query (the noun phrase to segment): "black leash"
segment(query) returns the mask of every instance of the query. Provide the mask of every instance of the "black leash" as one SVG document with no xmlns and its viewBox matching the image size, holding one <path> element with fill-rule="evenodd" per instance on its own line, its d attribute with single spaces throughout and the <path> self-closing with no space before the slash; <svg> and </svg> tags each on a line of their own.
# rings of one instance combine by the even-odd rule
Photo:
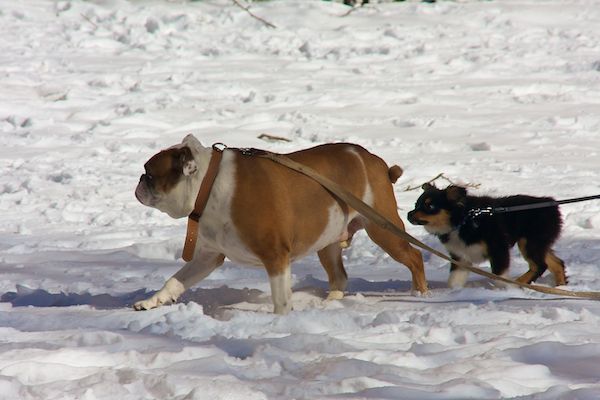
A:
<svg viewBox="0 0 600 400">
<path fill-rule="evenodd" d="M 559 206 L 559 205 L 580 202 L 598 199 L 600 199 L 600 195 L 595 195 L 589 196 L 568 199 L 551 201 L 504 207 L 492 207 L 476 208 L 468 210 L 467 215 L 461 226 L 465 224 L 467 221 L 471 221 L 476 226 L 478 226 L 476 219 L 482 216 L 491 216 L 495 214 L 499 214 L 543 208 Z"/>
<path fill-rule="evenodd" d="M 580 202 L 597 199 L 600 199 L 600 195 L 596 195 L 592 196 L 588 196 L 576 198 L 554 201 L 545 202 L 520 205 L 508 207 L 497 207 L 491 209 L 492 213 L 505 213 L 533 209 L 550 207 L 565 204 Z"/>
</svg>

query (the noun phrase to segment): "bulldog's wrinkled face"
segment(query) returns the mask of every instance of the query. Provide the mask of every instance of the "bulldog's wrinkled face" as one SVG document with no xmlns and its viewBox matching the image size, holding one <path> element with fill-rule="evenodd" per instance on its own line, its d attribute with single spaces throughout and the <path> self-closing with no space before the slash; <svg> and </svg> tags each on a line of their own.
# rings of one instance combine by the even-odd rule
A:
<svg viewBox="0 0 600 400">
<path fill-rule="evenodd" d="M 197 166 L 191 149 L 186 145 L 181 145 L 161 151 L 148 160 L 144 165 L 145 173 L 141 175 L 140 180 L 135 191 L 136 198 L 143 204 L 160 210 L 175 218 L 180 218 L 188 215 L 191 210 L 189 210 L 188 190 L 190 185 L 186 184 L 191 176 L 197 172 Z"/>
</svg>

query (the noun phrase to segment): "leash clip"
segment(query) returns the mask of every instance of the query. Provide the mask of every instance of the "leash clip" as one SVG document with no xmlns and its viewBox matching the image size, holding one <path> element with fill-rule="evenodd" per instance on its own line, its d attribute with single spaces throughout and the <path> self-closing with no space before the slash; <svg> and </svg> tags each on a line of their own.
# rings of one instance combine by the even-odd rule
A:
<svg viewBox="0 0 600 400">
<path fill-rule="evenodd" d="M 473 228 L 477 229 L 480 225 L 479 218 L 483 216 L 492 216 L 494 213 L 494 209 L 491 207 L 486 207 L 482 208 L 469 209 L 463 221 L 460 225 L 462 227 L 469 221 Z"/>
<path fill-rule="evenodd" d="M 471 218 L 477 218 L 485 215 L 486 216 L 490 216 L 494 214 L 494 210 L 490 207 L 483 207 L 485 208 L 480 208 L 472 209 L 468 211 L 467 216 Z"/>
</svg>

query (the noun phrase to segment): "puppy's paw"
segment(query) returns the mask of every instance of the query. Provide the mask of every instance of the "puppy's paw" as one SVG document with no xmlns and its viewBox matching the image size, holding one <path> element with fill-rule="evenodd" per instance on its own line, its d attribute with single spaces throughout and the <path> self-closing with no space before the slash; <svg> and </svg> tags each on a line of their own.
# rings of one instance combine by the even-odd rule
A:
<svg viewBox="0 0 600 400">
<path fill-rule="evenodd" d="M 327 301 L 336 300 L 340 300 L 344 298 L 344 292 L 339 290 L 331 290 L 328 295 L 326 299 Z"/>
<path fill-rule="evenodd" d="M 454 289 L 459 289 L 464 287 L 468 279 L 469 271 L 462 269 L 455 269 L 450 272 L 449 280 L 448 278 L 448 284 L 449 288 Z"/>
</svg>

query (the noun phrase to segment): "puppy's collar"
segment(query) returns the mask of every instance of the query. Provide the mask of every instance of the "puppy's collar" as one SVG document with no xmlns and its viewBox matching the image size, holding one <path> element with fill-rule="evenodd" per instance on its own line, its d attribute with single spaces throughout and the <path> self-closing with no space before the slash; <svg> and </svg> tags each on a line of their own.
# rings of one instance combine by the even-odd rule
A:
<svg viewBox="0 0 600 400">
<path fill-rule="evenodd" d="M 223 151 L 226 147 L 220 144 L 216 144 L 211 148 L 213 149 L 210 161 L 206 172 L 201 183 L 196 199 L 194 208 L 188 219 L 187 230 L 182 257 L 187 262 L 192 261 L 198 236 L 199 220 L 206 206 L 210 193 L 218 172 Z"/>
</svg>

